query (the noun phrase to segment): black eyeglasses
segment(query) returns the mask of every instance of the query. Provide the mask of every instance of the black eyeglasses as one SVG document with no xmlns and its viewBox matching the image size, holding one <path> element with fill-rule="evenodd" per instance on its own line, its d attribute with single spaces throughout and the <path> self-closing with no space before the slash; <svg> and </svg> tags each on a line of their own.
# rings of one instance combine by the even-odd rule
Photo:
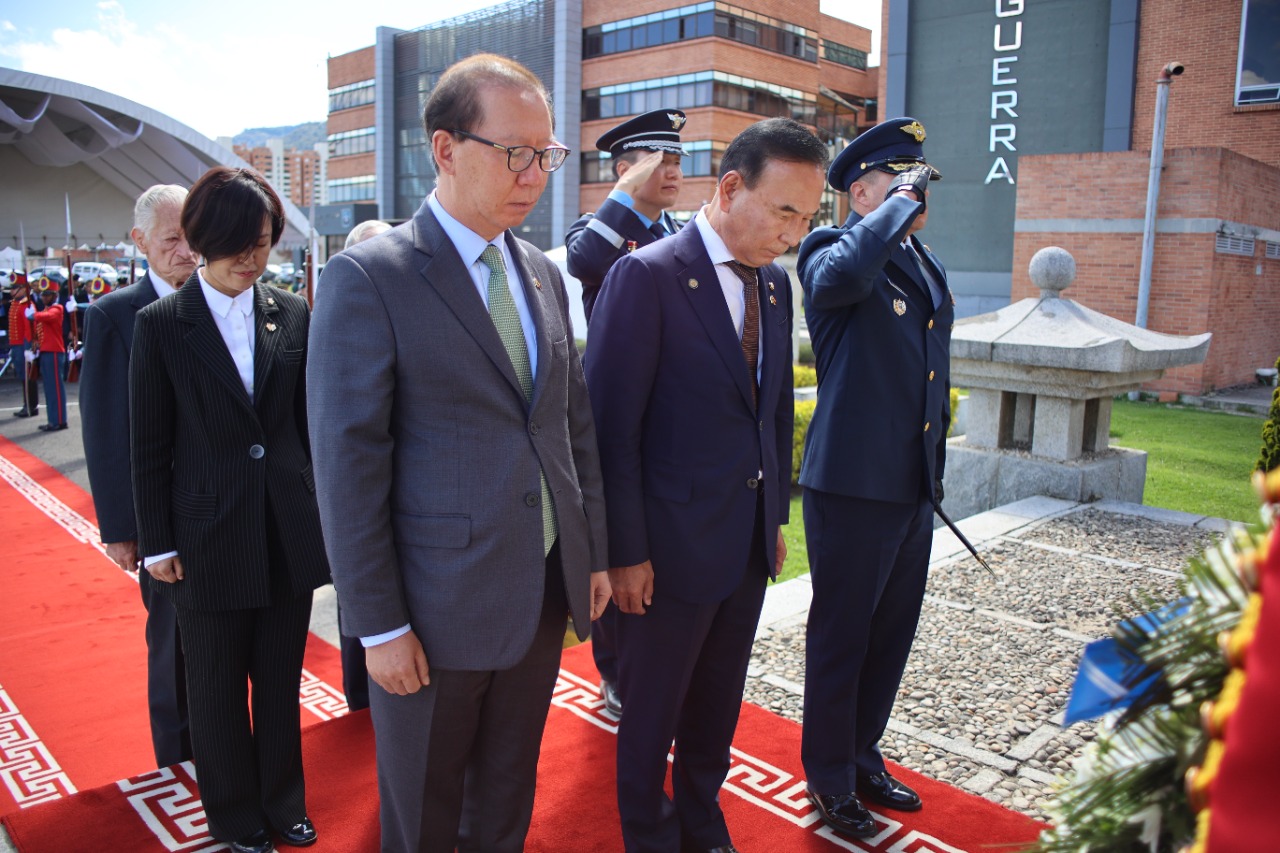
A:
<svg viewBox="0 0 1280 853">
<path fill-rule="evenodd" d="M 501 145 L 468 132 L 454 129 L 447 131 L 506 152 L 508 169 L 513 172 L 524 172 L 536 159 L 542 171 L 550 173 L 558 169 L 564 162 L 570 152 L 570 148 L 555 145 L 539 150 L 529 146 L 518 146 L 510 147 Z"/>
</svg>

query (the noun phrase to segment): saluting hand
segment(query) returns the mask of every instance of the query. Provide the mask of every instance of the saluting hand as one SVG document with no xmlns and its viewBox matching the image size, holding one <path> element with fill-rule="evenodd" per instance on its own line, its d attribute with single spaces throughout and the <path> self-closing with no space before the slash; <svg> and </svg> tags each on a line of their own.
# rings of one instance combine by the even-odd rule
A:
<svg viewBox="0 0 1280 853">
<path fill-rule="evenodd" d="M 370 677 L 387 692 L 402 695 L 412 694 L 430 683 L 428 664 L 423 647 L 413 630 L 394 639 L 365 649 L 366 665 Z"/>
<path fill-rule="evenodd" d="M 661 151 L 654 151 L 646 154 L 629 167 L 619 179 L 615 185 L 615 189 L 626 193 L 634 199 L 636 191 L 644 185 L 652 175 L 664 162 L 665 153 Z"/>
<path fill-rule="evenodd" d="M 647 560 L 640 564 L 626 567 L 608 569 L 609 583 L 611 584 L 613 601 L 622 612 L 635 615 L 642 615 L 646 612 L 645 607 L 650 606 L 652 602 L 653 584 L 653 570 L 651 562 Z"/>
</svg>

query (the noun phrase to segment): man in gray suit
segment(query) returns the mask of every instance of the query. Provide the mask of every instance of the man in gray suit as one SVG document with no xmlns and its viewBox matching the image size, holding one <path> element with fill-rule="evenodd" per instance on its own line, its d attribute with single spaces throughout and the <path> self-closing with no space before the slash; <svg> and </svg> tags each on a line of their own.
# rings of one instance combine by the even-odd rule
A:
<svg viewBox="0 0 1280 853">
<path fill-rule="evenodd" d="M 555 266 L 536 248 L 509 233 L 523 222 L 568 151 L 555 142 L 547 92 L 532 72 L 504 57 L 478 54 L 446 70 L 426 103 L 423 120 L 438 178 L 437 187 L 410 221 L 333 257 L 325 268 L 311 329 L 308 398 L 316 483 L 323 528 L 346 631 L 366 645 L 376 742 L 384 851 L 521 851 L 531 816 L 540 742 L 556 677 L 567 612 L 581 638 L 609 598 L 603 492 L 592 414 L 570 325 L 565 287 Z"/>
</svg>

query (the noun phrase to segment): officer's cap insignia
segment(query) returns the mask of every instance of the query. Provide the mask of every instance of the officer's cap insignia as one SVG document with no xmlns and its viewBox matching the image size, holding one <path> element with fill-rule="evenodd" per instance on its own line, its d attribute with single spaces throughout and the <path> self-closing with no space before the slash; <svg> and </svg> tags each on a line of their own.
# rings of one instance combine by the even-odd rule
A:
<svg viewBox="0 0 1280 853">
<path fill-rule="evenodd" d="M 900 128 L 902 132 L 912 135 L 918 143 L 923 142 L 926 137 L 926 132 L 924 127 L 918 121 L 914 121 Z"/>
<path fill-rule="evenodd" d="M 679 131 L 687 119 L 684 115 L 668 113 L 667 118 L 671 121 L 673 130 Z"/>
<path fill-rule="evenodd" d="M 906 314 L 906 304 L 904 300 L 900 299 L 895 299 L 893 302 L 893 311 L 899 316 Z"/>
</svg>

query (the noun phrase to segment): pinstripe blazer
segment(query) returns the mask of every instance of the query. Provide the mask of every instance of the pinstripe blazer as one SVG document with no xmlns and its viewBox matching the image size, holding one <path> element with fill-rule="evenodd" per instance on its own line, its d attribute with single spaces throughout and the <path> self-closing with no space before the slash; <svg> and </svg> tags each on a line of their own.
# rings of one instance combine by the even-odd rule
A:
<svg viewBox="0 0 1280 853">
<path fill-rule="evenodd" d="M 130 371 L 131 454 L 140 556 L 177 551 L 183 562 L 185 580 L 155 586 L 177 605 L 202 610 L 249 609 L 269 605 L 271 586 L 266 535 L 268 507 L 282 534 L 287 572 L 293 592 L 301 595 L 329 581 L 314 493 L 306 420 L 305 368 L 309 317 L 305 300 L 277 289 L 255 285 L 254 399 L 251 403 L 194 274 L 175 296 L 150 304 L 137 314 Z"/>
<path fill-rule="evenodd" d="M 525 657 L 539 621 L 545 581 L 539 471 L 544 471 L 555 503 L 565 590 L 579 637 L 589 631 L 589 573 L 606 569 L 603 493 L 593 421 L 578 353 L 571 335 L 564 284 L 555 266 L 532 245 L 506 234 L 533 318 L 538 356 L 532 403 L 526 401 L 506 350 L 462 259 L 425 202 L 411 221 L 335 256 L 326 265 L 316 299 L 308 387 L 318 497 L 346 633 L 369 637 L 410 623 L 433 666 L 465 670 L 509 668 Z"/>
</svg>

